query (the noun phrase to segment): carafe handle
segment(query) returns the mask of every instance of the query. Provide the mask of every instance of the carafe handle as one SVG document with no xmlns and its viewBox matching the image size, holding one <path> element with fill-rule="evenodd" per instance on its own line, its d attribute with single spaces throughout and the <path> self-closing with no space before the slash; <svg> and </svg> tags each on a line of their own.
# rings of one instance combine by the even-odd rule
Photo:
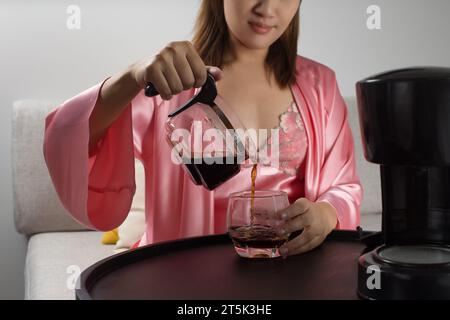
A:
<svg viewBox="0 0 450 320">
<path fill-rule="evenodd" d="M 202 103 L 212 106 L 217 95 L 217 89 L 215 83 L 215 79 L 213 75 L 209 72 L 207 72 L 207 79 L 205 83 L 202 87 L 198 94 L 192 98 L 182 106 L 168 115 L 170 117 L 174 116 L 185 110 L 191 106 L 197 103 Z M 145 95 L 148 97 L 152 97 L 160 94 L 159 93 L 152 83 L 148 83 L 145 89 Z"/>
</svg>

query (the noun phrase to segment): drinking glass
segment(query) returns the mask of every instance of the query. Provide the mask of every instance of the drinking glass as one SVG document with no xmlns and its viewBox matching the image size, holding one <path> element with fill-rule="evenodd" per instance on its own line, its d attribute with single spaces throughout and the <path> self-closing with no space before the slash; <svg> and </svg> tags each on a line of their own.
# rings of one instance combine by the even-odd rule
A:
<svg viewBox="0 0 450 320">
<path fill-rule="evenodd" d="M 280 256 L 279 248 L 289 239 L 290 234 L 280 235 L 277 232 L 277 222 L 281 220 L 276 213 L 281 210 L 289 206 L 288 196 L 286 192 L 282 191 L 264 190 L 256 190 L 252 196 L 252 191 L 243 191 L 231 193 L 228 200 L 227 217 L 227 223 L 228 233 L 233 242 L 236 253 L 241 257 L 250 258 L 274 258 Z"/>
</svg>

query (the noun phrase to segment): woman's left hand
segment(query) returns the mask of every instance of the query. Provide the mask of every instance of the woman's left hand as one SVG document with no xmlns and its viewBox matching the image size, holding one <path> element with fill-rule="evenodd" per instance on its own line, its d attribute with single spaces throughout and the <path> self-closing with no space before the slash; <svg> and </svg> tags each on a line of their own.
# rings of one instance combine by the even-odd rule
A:
<svg viewBox="0 0 450 320">
<path fill-rule="evenodd" d="M 305 198 L 300 198 L 288 207 L 277 212 L 279 220 L 277 229 L 280 234 L 289 234 L 296 231 L 303 230 L 301 234 L 283 245 L 280 249 L 280 253 L 285 257 L 288 255 L 293 255 L 303 253 L 312 250 L 321 244 L 332 230 L 336 228 L 337 222 L 336 210 L 329 204 L 325 202 L 313 202 Z"/>
</svg>

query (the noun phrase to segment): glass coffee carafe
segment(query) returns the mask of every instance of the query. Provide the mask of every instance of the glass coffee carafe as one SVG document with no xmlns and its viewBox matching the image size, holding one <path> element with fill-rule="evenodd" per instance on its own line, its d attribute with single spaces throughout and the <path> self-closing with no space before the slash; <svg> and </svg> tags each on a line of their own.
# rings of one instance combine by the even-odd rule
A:
<svg viewBox="0 0 450 320">
<path fill-rule="evenodd" d="M 239 173 L 243 163 L 249 159 L 251 150 L 254 146 L 252 139 L 248 139 L 243 125 L 227 104 L 222 100 L 218 101 L 217 90 L 214 77 L 208 72 L 207 80 L 198 93 L 185 104 L 169 114 L 165 125 L 166 131 L 166 139 L 172 148 L 171 160 L 176 163 L 181 164 L 196 185 L 202 185 L 209 190 L 213 190 Z M 146 96 L 153 96 L 159 94 L 151 83 L 145 89 Z"/>
</svg>

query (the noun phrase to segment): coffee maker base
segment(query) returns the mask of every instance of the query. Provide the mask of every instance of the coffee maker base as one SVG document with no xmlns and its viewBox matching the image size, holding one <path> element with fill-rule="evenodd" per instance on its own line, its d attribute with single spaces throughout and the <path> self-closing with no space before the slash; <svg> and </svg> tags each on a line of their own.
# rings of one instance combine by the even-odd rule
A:
<svg viewBox="0 0 450 320">
<path fill-rule="evenodd" d="M 403 245 L 387 246 L 383 245 L 369 252 L 364 254 L 359 258 L 358 269 L 358 294 L 362 299 L 385 300 L 410 299 L 450 299 L 450 247 L 445 246 L 421 245 Z"/>
</svg>

